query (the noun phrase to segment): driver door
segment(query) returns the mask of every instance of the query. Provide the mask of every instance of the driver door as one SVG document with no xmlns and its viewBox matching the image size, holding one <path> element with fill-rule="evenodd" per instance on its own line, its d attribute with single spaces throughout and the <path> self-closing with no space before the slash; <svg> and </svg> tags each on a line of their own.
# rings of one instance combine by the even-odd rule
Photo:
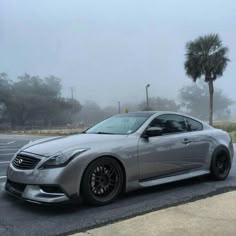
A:
<svg viewBox="0 0 236 236">
<path fill-rule="evenodd" d="M 191 150 L 191 142 L 188 142 L 189 138 L 189 134 L 186 129 L 185 119 L 183 116 L 172 114 L 168 115 L 161 115 L 157 117 L 150 123 L 148 127 L 157 127 L 162 129 L 162 136 L 157 136 L 145 138 L 141 137 L 139 141 L 138 148 L 139 160 L 140 176 L 140 180 L 158 177 L 165 176 L 201 167 L 201 163 L 199 163 L 194 155 Z"/>
</svg>

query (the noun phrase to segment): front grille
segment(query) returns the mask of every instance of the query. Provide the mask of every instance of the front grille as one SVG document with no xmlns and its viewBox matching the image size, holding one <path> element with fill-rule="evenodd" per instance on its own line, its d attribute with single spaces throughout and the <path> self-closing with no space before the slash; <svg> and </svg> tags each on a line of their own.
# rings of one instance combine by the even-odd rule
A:
<svg viewBox="0 0 236 236">
<path fill-rule="evenodd" d="M 40 161 L 40 159 L 29 155 L 23 154 L 18 154 L 15 159 L 14 159 L 12 163 L 14 167 L 18 169 L 27 170 L 34 169 L 36 166 Z"/>
</svg>

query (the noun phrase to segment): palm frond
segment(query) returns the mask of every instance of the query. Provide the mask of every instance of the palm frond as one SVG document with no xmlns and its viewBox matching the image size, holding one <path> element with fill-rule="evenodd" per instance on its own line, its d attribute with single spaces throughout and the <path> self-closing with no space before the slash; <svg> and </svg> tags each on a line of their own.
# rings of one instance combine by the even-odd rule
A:
<svg viewBox="0 0 236 236">
<path fill-rule="evenodd" d="M 188 42 L 186 45 L 186 55 L 185 53 L 186 60 L 184 66 L 185 66 L 186 74 L 195 81 L 203 76 L 205 77 L 205 81 L 214 80 L 217 78 L 222 76 L 225 69 L 229 61 L 228 54 L 229 49 L 221 44 L 222 42 L 218 34 L 210 34 L 205 36 L 201 36 L 193 41 Z"/>
</svg>

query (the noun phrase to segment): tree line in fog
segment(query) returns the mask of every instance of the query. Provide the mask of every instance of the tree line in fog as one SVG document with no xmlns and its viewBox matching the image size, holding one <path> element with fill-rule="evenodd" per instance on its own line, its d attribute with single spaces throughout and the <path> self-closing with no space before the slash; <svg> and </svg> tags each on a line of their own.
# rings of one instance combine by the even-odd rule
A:
<svg viewBox="0 0 236 236">
<path fill-rule="evenodd" d="M 27 74 L 20 76 L 15 80 L 11 80 L 6 73 L 0 73 L 0 120 L 1 128 L 8 127 L 13 128 L 20 126 L 36 126 L 47 127 L 72 124 L 89 126 L 106 118 L 118 113 L 118 106 L 112 106 L 102 107 L 94 101 L 89 101 L 82 104 L 77 100 L 73 98 L 66 98 L 62 96 L 62 89 L 61 80 L 54 76 L 42 78 L 38 76 L 31 76 Z M 155 96 L 149 98 L 149 110 L 180 111 L 207 121 L 209 108 L 209 101 L 208 87 L 206 83 L 195 83 L 189 86 L 185 86 L 180 89 L 176 100 Z M 229 120 L 231 112 L 230 107 L 234 102 L 224 94 L 222 90 L 216 88 L 214 95 L 214 117 L 218 120 Z M 129 112 L 143 110 L 147 110 L 146 100 L 139 103 L 121 103 L 121 112 Z"/>
<path fill-rule="evenodd" d="M 81 109 L 81 104 L 76 99 L 68 99 L 61 96 L 62 87 L 60 79 L 54 76 L 42 78 L 38 76 L 31 76 L 27 74 L 18 77 L 17 80 L 11 80 L 6 73 L 0 73 L 0 112 L 1 126 L 9 125 L 13 128 L 17 126 L 25 126 L 29 125 L 42 126 L 59 125 L 73 122 L 73 117 L 79 113 Z"/>
</svg>

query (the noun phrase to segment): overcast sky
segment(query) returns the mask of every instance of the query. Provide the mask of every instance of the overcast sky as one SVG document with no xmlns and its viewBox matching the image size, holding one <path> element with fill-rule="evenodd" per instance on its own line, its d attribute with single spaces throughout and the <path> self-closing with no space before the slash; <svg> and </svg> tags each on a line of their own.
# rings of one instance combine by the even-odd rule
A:
<svg viewBox="0 0 236 236">
<path fill-rule="evenodd" d="M 223 89 L 229 97 L 236 100 L 236 80 L 235 76 L 236 64 L 236 0 L 230 0 L 116 0 L 96 0 L 92 1 L 86 0 L 0 0 L 0 72 L 6 72 L 13 78 L 26 72 L 32 75 L 46 76 L 53 75 L 62 78 L 65 96 L 69 96 L 69 87 L 73 85 L 76 98 L 83 102 L 87 100 L 94 100 L 103 105 L 116 104 L 118 100 L 122 102 L 131 101 L 139 101 L 145 99 L 145 87 L 147 83 L 151 84 L 149 91 L 150 96 L 161 96 L 171 98 L 175 98 L 179 90 L 183 85 L 192 83 L 190 79 L 186 77 L 183 65 L 184 61 L 185 47 L 186 42 L 194 39 L 200 35 L 211 33 L 218 33 L 222 39 L 224 44 L 229 47 L 231 61 L 223 77 L 216 82 L 216 86 Z"/>
</svg>

